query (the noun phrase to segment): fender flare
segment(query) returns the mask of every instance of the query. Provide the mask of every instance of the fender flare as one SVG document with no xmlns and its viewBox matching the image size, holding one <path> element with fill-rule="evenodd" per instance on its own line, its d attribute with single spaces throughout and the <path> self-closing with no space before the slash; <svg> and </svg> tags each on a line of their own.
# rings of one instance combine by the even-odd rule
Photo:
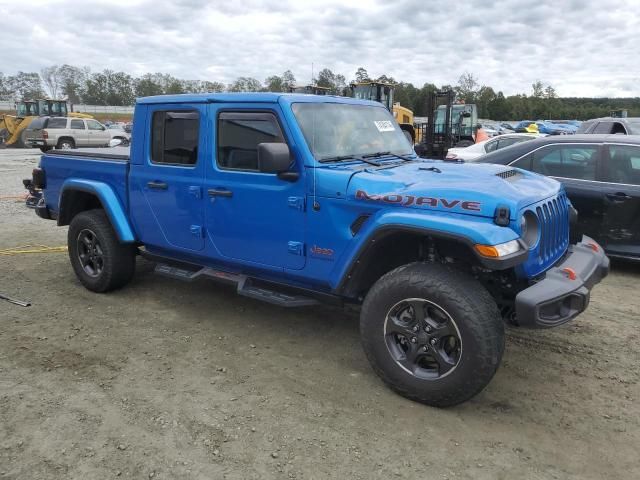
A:
<svg viewBox="0 0 640 480">
<path fill-rule="evenodd" d="M 58 225 L 63 225 L 60 221 L 63 216 L 62 211 L 63 201 L 65 193 L 72 191 L 80 191 L 92 194 L 97 197 L 106 213 L 120 241 L 124 243 L 131 243 L 136 241 L 136 237 L 121 203 L 112 188 L 106 183 L 91 180 L 70 178 L 64 181 L 62 186 L 58 205 L 60 205 L 60 211 L 58 215 Z"/>
<path fill-rule="evenodd" d="M 339 266 L 333 273 L 331 282 L 337 292 L 343 292 L 360 263 L 360 258 L 381 238 L 397 232 L 410 233 L 447 239 L 467 245 L 475 255 L 481 265 L 492 270 L 502 270 L 516 266 L 528 259 L 529 249 L 520 239 L 519 235 L 510 228 L 496 225 L 491 221 L 462 214 L 434 212 L 412 212 L 408 210 L 382 213 L 371 217 L 357 235 L 360 239 L 352 244 L 343 254 Z M 522 250 L 501 259 L 492 259 L 483 257 L 473 248 L 475 244 L 494 245 L 507 242 L 513 240 L 518 240 L 522 246 Z"/>
</svg>

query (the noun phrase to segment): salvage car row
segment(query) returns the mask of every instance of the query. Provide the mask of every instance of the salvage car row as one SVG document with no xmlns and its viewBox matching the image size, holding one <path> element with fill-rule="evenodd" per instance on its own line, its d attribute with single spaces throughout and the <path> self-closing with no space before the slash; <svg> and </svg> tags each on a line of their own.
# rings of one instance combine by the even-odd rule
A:
<svg viewBox="0 0 640 480">
<path fill-rule="evenodd" d="M 497 150 L 479 158 L 476 162 L 507 165 L 546 175 L 562 182 L 570 200 L 579 213 L 576 233 L 588 235 L 598 241 L 610 256 L 629 258 L 640 260 L 640 135 L 594 135 L 550 136 L 520 143 L 501 150 Z"/>
</svg>

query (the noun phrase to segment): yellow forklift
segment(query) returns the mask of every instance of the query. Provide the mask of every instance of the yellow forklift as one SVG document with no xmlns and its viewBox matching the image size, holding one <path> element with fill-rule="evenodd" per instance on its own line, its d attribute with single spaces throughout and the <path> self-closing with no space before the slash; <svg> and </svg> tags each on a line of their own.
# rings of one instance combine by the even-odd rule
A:
<svg viewBox="0 0 640 480">
<path fill-rule="evenodd" d="M 85 114 L 73 112 L 69 112 L 67 101 L 61 100 L 41 99 L 39 100 L 33 100 L 16 102 L 16 115 L 4 114 L 0 114 L 0 146 L 22 148 L 26 147 L 26 129 L 35 118 L 43 116 L 69 116 L 81 118 L 93 118 L 92 116 Z"/>
<path fill-rule="evenodd" d="M 395 84 L 368 80 L 361 82 L 354 82 L 350 84 L 351 96 L 358 99 L 372 100 L 382 103 L 394 116 L 404 133 L 413 145 L 416 141 L 416 133 L 414 125 L 414 116 L 413 111 L 394 102 L 394 94 Z"/>
</svg>

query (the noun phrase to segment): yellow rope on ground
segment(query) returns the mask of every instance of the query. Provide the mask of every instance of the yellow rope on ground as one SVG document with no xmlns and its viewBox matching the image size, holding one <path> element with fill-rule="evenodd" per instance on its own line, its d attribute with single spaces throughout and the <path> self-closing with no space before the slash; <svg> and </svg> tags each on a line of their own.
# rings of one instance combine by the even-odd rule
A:
<svg viewBox="0 0 640 480">
<path fill-rule="evenodd" d="M 23 254 L 36 253 L 50 253 L 67 252 L 67 246 L 60 246 L 54 247 L 43 245 L 22 245 L 24 246 L 13 247 L 4 249 L 0 249 L 0 256 L 7 256 Z"/>
<path fill-rule="evenodd" d="M 28 196 L 28 194 L 22 194 L 18 195 L 2 195 L 0 196 L 0 200 L 26 200 L 26 199 Z"/>
</svg>

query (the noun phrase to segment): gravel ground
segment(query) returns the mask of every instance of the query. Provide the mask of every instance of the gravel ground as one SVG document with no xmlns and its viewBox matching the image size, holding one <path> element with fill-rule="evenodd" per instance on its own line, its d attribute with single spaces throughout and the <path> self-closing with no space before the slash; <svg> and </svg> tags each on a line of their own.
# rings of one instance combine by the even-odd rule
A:
<svg viewBox="0 0 640 480">
<path fill-rule="evenodd" d="M 64 252 L 0 257 L 0 292 L 34 303 L 28 309 L 0 301 L 0 479 L 101 479 L 114 478 L 203 479 L 338 479 L 405 478 L 454 479 L 640 479 L 639 335 L 638 328 L 640 266 L 615 264 L 613 273 L 595 289 L 589 310 L 569 325 L 549 331 L 509 330 L 503 364 L 491 384 L 477 397 L 461 406 L 441 411 L 411 402 L 385 389 L 369 367 L 359 343 L 357 316 L 327 307 L 287 310 L 236 296 L 231 288 L 206 281 L 187 284 L 153 275 L 153 265 L 140 258 L 135 279 L 126 289 L 105 295 L 91 294 L 76 281 Z M 0 249 L 27 244 L 64 245 L 66 230 L 37 217 L 14 197 L 22 194 L 21 181 L 38 162 L 37 151 L 0 150 Z"/>
</svg>

